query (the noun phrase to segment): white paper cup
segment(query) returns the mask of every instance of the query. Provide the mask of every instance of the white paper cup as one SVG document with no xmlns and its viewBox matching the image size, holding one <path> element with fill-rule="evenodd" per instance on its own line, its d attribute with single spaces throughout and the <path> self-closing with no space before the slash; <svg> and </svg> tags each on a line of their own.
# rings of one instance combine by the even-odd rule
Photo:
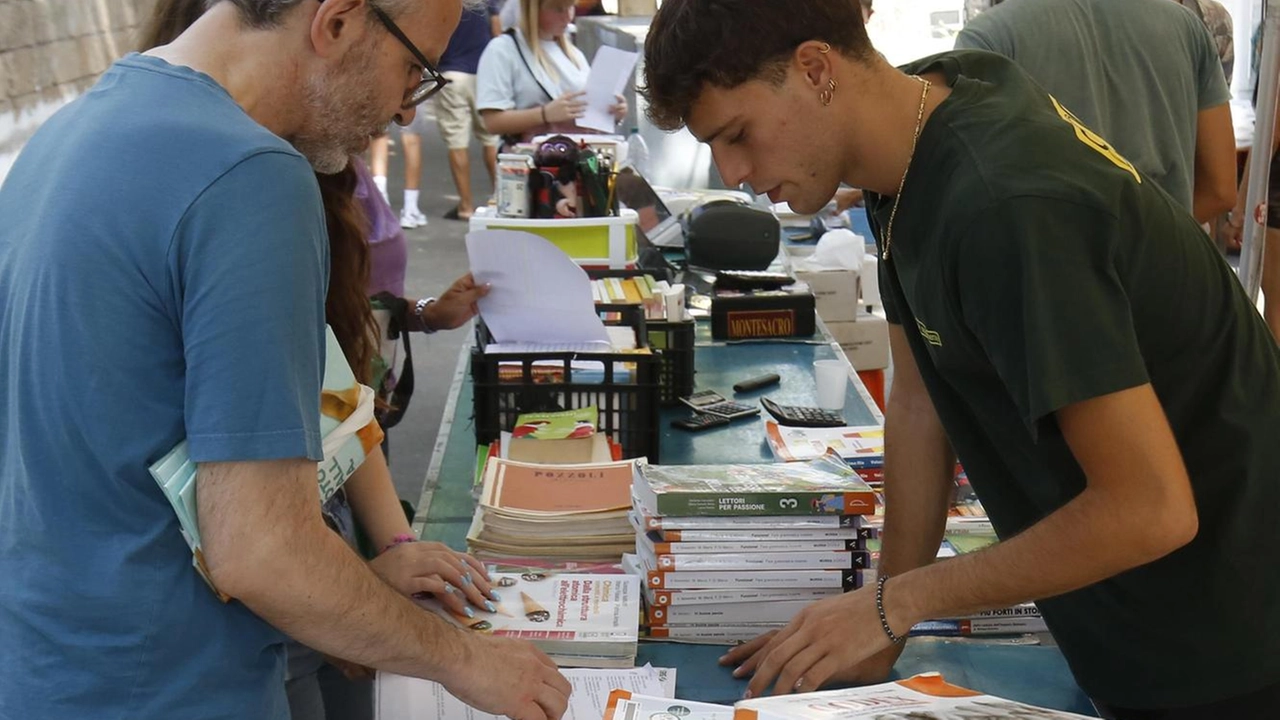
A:
<svg viewBox="0 0 1280 720">
<path fill-rule="evenodd" d="M 814 362 L 814 368 L 816 387 L 817 406 L 824 409 L 839 410 L 844 408 L 848 373 L 847 365 L 843 360 L 834 359 L 830 360 L 819 360 Z"/>
<path fill-rule="evenodd" d="M 671 322 L 679 322 L 684 320 L 685 310 L 685 301 L 684 284 L 678 283 L 673 285 L 662 294 L 665 302 L 666 319 Z"/>
</svg>

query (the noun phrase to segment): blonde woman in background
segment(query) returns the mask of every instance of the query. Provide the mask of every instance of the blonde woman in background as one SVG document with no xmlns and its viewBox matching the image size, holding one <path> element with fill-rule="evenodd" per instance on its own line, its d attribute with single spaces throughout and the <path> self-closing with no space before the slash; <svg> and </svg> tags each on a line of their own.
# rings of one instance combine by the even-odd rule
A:
<svg viewBox="0 0 1280 720">
<path fill-rule="evenodd" d="M 489 132 L 511 139 L 524 139 L 547 132 L 594 132 L 576 126 L 576 120 L 584 115 L 586 107 L 584 90 L 591 67 L 582 52 L 570 43 L 567 30 L 574 17 L 574 0 L 520 0 L 520 14 L 517 26 L 490 42 L 480 60 L 477 75 L 477 107 Z M 616 104 L 609 108 L 620 122 L 627 115 L 627 102 L 619 95 Z"/>
</svg>

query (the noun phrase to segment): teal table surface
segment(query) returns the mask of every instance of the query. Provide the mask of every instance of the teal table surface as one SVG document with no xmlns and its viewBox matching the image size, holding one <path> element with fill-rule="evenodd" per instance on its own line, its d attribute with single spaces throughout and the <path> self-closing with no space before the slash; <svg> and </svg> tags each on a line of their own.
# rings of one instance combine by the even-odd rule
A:
<svg viewBox="0 0 1280 720">
<path fill-rule="evenodd" d="M 980 692 L 1050 708 L 1095 716 L 1092 705 L 1072 680 L 1064 659 L 1056 647 L 1000 644 L 930 638 L 911 638 L 895 667 L 890 679 L 899 679 L 925 672 L 940 672 L 948 682 Z M 677 668 L 677 698 L 730 705 L 741 698 L 748 682 L 731 677 L 731 668 L 719 666 L 716 659 L 725 652 L 726 647 L 669 643 L 643 642 L 640 647 L 636 664 Z"/>
<path fill-rule="evenodd" d="M 1075 683 L 1058 648 L 1054 647 L 912 638 L 894 670 L 897 678 L 927 671 L 940 671 L 951 682 L 979 691 L 1053 708 L 1093 715 L 1091 705 Z M 729 398 L 750 403 L 765 395 L 783 404 L 813 405 L 815 388 L 812 370 L 813 361 L 838 357 L 838 349 L 822 335 L 795 341 L 724 343 L 711 340 L 705 323 L 699 323 L 695 359 L 697 389 L 715 389 Z M 463 347 L 413 527 L 422 539 L 439 541 L 458 549 L 465 549 L 465 538 L 476 505 L 471 490 L 476 464 L 476 445 L 472 421 L 473 389 L 467 373 L 469 347 Z M 765 414 L 699 433 L 688 433 L 670 427 L 670 421 L 688 414 L 689 409 L 679 406 L 661 410 L 660 459 L 665 464 L 762 463 L 774 461 L 764 438 Z M 685 699 L 729 703 L 739 698 L 746 685 L 716 663 L 724 647 L 644 642 L 636 662 L 678 668 L 678 695 Z M 876 424 L 883 419 L 855 373 L 851 372 L 843 414 L 848 424 Z M 772 372 L 782 376 L 781 384 L 741 395 L 732 391 L 733 383 Z"/>
</svg>

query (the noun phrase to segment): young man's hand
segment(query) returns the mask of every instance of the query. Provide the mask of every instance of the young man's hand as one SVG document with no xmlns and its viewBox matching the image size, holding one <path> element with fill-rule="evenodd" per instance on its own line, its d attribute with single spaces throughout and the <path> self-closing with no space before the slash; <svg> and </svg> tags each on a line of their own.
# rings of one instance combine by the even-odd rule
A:
<svg viewBox="0 0 1280 720">
<path fill-rule="evenodd" d="M 875 602 L 875 588 L 871 587 L 816 602 L 804 609 L 783 629 L 769 633 L 730 650 L 720 661 L 723 665 L 738 665 L 734 676 L 753 676 L 748 686 L 748 697 L 761 697 L 774 685 L 774 694 L 814 691 L 831 682 L 864 683 L 884 681 L 901 652 L 902 644 L 892 645 L 882 628 Z M 890 582 L 885 589 L 886 607 L 894 633 L 905 635 L 911 625 L 894 615 L 888 603 L 893 588 Z"/>
<path fill-rule="evenodd" d="M 490 285 L 477 285 L 472 275 L 468 273 L 454 281 L 437 300 L 426 305 L 422 312 L 422 321 L 430 330 L 443 330 L 454 329 L 464 324 L 478 313 L 477 300 L 490 292 Z"/>
<path fill-rule="evenodd" d="M 571 686 L 552 660 L 528 642 L 473 633 L 469 633 L 464 652 L 451 665 L 450 677 L 443 679 L 442 684 L 456 697 L 472 707 L 497 715 L 504 715 L 514 720 L 559 720 L 567 708 Z"/>
</svg>

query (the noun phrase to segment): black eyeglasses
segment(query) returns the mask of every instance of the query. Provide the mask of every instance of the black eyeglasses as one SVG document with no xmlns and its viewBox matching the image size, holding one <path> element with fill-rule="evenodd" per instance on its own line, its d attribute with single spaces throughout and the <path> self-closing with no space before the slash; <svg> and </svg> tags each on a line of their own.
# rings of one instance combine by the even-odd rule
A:
<svg viewBox="0 0 1280 720">
<path fill-rule="evenodd" d="M 404 45 L 421 65 L 423 69 L 421 80 L 406 97 L 402 105 L 402 109 L 410 109 L 422 103 L 440 91 L 450 80 L 444 77 L 383 10 L 370 2 L 369 7 L 389 32 Z"/>
</svg>

